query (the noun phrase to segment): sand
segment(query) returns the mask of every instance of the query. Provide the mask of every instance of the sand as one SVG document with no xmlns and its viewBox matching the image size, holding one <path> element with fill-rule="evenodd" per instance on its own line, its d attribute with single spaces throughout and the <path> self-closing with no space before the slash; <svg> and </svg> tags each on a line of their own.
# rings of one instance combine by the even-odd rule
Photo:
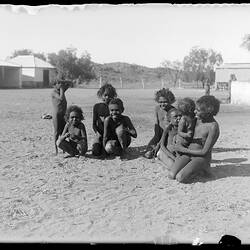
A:
<svg viewBox="0 0 250 250">
<path fill-rule="evenodd" d="M 212 172 L 215 177 L 208 179 L 199 179 L 191 184 L 182 184 L 167 178 L 167 170 L 159 161 L 146 159 L 141 155 L 153 133 L 153 123 L 152 116 L 155 104 L 153 98 L 154 90 L 118 90 L 118 94 L 124 99 L 125 113 L 130 116 L 138 132 L 138 138 L 133 140 L 129 150 L 130 158 L 126 161 L 122 161 L 118 158 L 102 160 L 93 158 L 89 151 L 86 157 L 64 159 L 62 153 L 54 157 L 52 120 L 41 119 L 42 113 L 51 113 L 50 89 L 35 89 L 33 90 L 0 90 L 0 198 L 0 237 L 1 241 L 37 242 L 144 242 L 173 244 L 174 243 L 191 243 L 198 239 L 204 243 L 217 243 L 223 234 L 230 234 L 240 238 L 243 244 L 250 244 L 250 144 L 250 107 L 222 104 L 220 112 L 216 118 L 220 125 L 221 134 L 213 150 Z M 91 123 L 93 105 L 98 101 L 95 89 L 71 89 L 66 93 L 68 104 L 76 103 L 83 108 L 90 150 L 93 134 Z M 179 90 L 173 90 L 177 97 L 198 97 L 204 94 L 202 90 Z M 211 92 L 220 98 L 224 98 L 225 94 L 221 92 Z"/>
</svg>

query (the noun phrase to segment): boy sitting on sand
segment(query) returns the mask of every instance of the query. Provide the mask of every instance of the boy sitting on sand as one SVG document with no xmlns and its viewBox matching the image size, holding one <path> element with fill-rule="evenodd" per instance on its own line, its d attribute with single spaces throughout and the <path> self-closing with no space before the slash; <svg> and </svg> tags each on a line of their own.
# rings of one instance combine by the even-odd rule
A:
<svg viewBox="0 0 250 250">
<path fill-rule="evenodd" d="M 54 88 L 51 94 L 52 100 L 52 108 L 53 106 L 52 118 L 54 129 L 54 137 L 55 151 L 56 155 L 58 154 L 58 150 L 57 145 L 56 143 L 60 135 L 62 134 L 65 124 L 64 116 L 66 111 L 67 105 L 66 97 L 65 96 L 65 92 L 69 87 L 69 81 L 60 80 L 56 79 L 53 84 Z"/>
<path fill-rule="evenodd" d="M 104 120 L 108 115 L 109 117 L 109 109 L 108 105 L 110 101 L 111 100 L 116 97 L 117 97 L 116 89 L 110 84 L 105 84 L 98 90 L 97 95 L 101 100 L 102 98 L 102 102 L 98 103 L 95 104 L 93 108 L 93 122 L 92 126 L 96 136 L 93 143 L 92 148 L 92 154 L 95 156 L 99 156 L 102 154 L 103 150 L 102 144 L 103 144 Z"/>
<path fill-rule="evenodd" d="M 166 166 L 169 170 L 171 167 L 176 157 L 173 148 L 174 137 L 177 135 L 178 129 L 178 125 L 180 117 L 180 113 L 179 112 L 176 108 L 172 108 L 172 109 L 168 111 L 167 117 L 169 122 L 169 125 L 164 129 L 160 142 L 157 146 L 155 150 L 158 151 L 156 155 L 158 159 L 162 161 Z"/>
<path fill-rule="evenodd" d="M 74 156 L 79 155 L 84 156 L 87 151 L 88 144 L 87 143 L 87 139 L 86 130 L 84 125 L 82 122 L 83 118 L 84 120 L 82 109 L 75 105 L 73 105 L 68 107 L 67 112 L 66 110 L 65 118 L 67 121 L 62 134 L 59 138 L 57 143 L 58 147 L 69 154 L 69 156 Z"/>
<path fill-rule="evenodd" d="M 137 133 L 129 117 L 122 115 L 124 109 L 123 102 L 119 98 L 115 98 L 110 101 L 109 106 L 109 110 L 110 114 L 104 121 L 103 146 L 107 154 L 112 154 L 119 155 L 122 157 L 124 157 L 126 150 L 131 142 L 131 136 L 135 138 L 137 137 Z"/>
<path fill-rule="evenodd" d="M 195 107 L 195 103 L 192 99 L 187 97 L 182 99 L 178 102 L 178 111 L 180 112 L 181 116 L 180 120 L 178 124 L 178 132 L 174 139 L 176 144 L 181 145 L 185 147 L 188 147 L 192 139 L 194 131 L 195 121 L 195 112 L 194 114 Z"/>
<path fill-rule="evenodd" d="M 155 93 L 155 101 L 160 104 L 156 106 L 155 111 L 155 119 L 154 132 L 154 136 L 150 141 L 147 146 L 146 152 L 144 156 L 149 159 L 154 157 L 155 152 L 155 148 L 157 144 L 160 140 L 164 129 L 168 124 L 168 122 L 166 119 L 167 113 L 170 109 L 174 108 L 171 104 L 175 103 L 175 97 L 173 93 L 168 89 L 162 88 L 164 89 L 161 89 Z"/>
</svg>

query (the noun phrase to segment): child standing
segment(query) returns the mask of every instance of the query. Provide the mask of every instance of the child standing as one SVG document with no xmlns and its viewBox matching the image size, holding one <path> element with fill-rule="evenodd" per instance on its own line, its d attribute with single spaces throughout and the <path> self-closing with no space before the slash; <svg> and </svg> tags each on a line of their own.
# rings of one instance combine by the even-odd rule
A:
<svg viewBox="0 0 250 250">
<path fill-rule="evenodd" d="M 116 99 L 111 100 L 109 104 L 109 108 L 110 114 L 104 121 L 103 146 L 107 154 L 111 154 L 120 155 L 122 158 L 125 154 L 127 149 L 131 142 L 131 137 L 137 138 L 137 133 L 129 117 L 122 115 L 124 109 L 123 102 L 118 98 L 114 98 Z"/>
<path fill-rule="evenodd" d="M 187 97 L 180 100 L 178 104 L 178 111 L 180 112 L 181 116 L 178 126 L 178 133 L 175 138 L 175 143 L 176 143 L 185 147 L 188 147 L 192 139 L 194 131 L 195 121 L 195 112 L 194 114 L 195 108 L 195 103 L 192 99 Z"/>
<path fill-rule="evenodd" d="M 145 157 L 150 159 L 151 157 L 152 159 L 155 153 L 155 150 L 154 150 L 157 144 L 160 140 L 164 129 L 168 124 L 168 122 L 166 119 L 167 113 L 170 109 L 175 108 L 171 105 L 175 102 L 175 97 L 173 93 L 168 89 L 162 88 L 164 89 L 161 89 L 155 93 L 155 100 L 159 105 L 156 106 L 155 111 L 155 119 L 154 132 L 154 136 L 150 141 L 147 146 Z"/>
<path fill-rule="evenodd" d="M 116 97 L 117 97 L 116 89 L 110 84 L 105 84 L 98 90 L 97 95 L 101 100 L 102 98 L 102 102 L 98 103 L 95 104 L 93 108 L 93 121 L 92 126 L 94 131 L 96 135 L 92 147 L 92 154 L 95 156 L 99 156 L 102 154 L 103 150 L 102 144 L 103 144 L 104 121 L 105 118 L 109 116 L 109 110 L 108 106 L 110 101 L 111 100 Z"/>
<path fill-rule="evenodd" d="M 65 96 L 65 91 L 68 89 L 69 85 L 69 81 L 59 80 L 58 79 L 54 81 L 54 88 L 51 94 L 52 100 L 52 104 L 53 110 L 52 115 L 54 130 L 54 137 L 55 151 L 56 155 L 58 154 L 58 150 L 57 145 L 56 143 L 60 135 L 62 134 L 65 124 L 64 116 L 66 111 L 67 105 L 66 97 Z"/>
<path fill-rule="evenodd" d="M 168 169 L 170 169 L 175 159 L 175 153 L 173 149 L 174 138 L 177 134 L 178 130 L 178 125 L 180 117 L 180 113 L 179 112 L 176 108 L 172 108 L 172 109 L 168 111 L 167 117 L 169 122 L 169 125 L 164 129 L 160 142 L 157 146 L 155 150 L 158 151 L 157 154 L 157 158 L 161 160 L 165 165 Z"/>
<path fill-rule="evenodd" d="M 67 122 L 65 126 L 62 134 L 57 142 L 58 147 L 65 151 L 66 152 L 71 156 L 79 155 L 84 156 L 87 151 L 88 144 L 87 143 L 87 138 L 85 126 L 82 122 L 83 118 L 84 120 L 82 109 L 75 105 L 73 105 L 68 107 L 67 112 L 66 110 L 65 118 Z"/>
</svg>

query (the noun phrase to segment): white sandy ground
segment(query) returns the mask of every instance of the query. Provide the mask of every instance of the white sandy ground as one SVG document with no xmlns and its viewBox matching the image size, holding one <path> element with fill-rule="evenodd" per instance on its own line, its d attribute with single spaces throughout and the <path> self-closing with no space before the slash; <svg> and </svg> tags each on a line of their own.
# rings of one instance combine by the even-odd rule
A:
<svg viewBox="0 0 250 250">
<path fill-rule="evenodd" d="M 221 130 L 221 135 L 213 151 L 212 171 L 215 178 L 207 179 L 200 179 L 191 184 L 181 184 L 167 178 L 167 171 L 160 162 L 143 158 L 141 152 L 151 137 L 153 124 L 152 117 L 154 106 L 153 96 L 154 90 L 117 90 L 125 103 L 125 113 L 130 116 L 138 132 L 138 138 L 132 141 L 130 150 L 130 159 L 122 162 L 119 158 L 103 160 L 93 159 L 88 151 L 87 157 L 64 159 L 61 152 L 57 157 L 53 156 L 53 134 L 52 121 L 39 118 L 44 113 L 51 112 L 50 90 L 44 90 L 0 90 L 0 222 L 0 241 L 38 242 L 139 242 L 174 243 L 191 243 L 198 237 L 202 243 L 217 243 L 223 234 L 230 234 L 240 238 L 243 244 L 250 244 L 250 107 L 227 105 L 221 105 L 221 111 L 217 117 Z M 93 135 L 91 126 L 92 106 L 97 101 L 96 90 L 70 89 L 67 93 L 68 104 L 75 103 L 83 107 L 90 148 Z M 177 96 L 201 96 L 204 92 L 191 90 L 174 90 Z"/>
</svg>

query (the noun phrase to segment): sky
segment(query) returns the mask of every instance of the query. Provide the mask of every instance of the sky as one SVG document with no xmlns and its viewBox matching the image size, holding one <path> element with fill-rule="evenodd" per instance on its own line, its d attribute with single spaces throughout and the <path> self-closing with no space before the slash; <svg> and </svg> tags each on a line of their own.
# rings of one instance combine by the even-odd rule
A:
<svg viewBox="0 0 250 250">
<path fill-rule="evenodd" d="M 165 4 L 109 5 L 75 5 L 71 6 L 63 5 L 38 6 L 0 5 L 0 30 L 1 37 L 0 60 L 4 60 L 16 50 L 21 49 L 30 49 L 36 52 L 52 53 L 70 47 L 76 47 L 79 56 L 86 51 L 91 55 L 92 61 L 99 63 L 122 62 L 132 63 L 152 67 L 158 67 L 165 60 L 177 60 L 182 61 L 185 56 L 189 54 L 192 47 L 197 46 L 207 49 L 212 49 L 222 54 L 224 62 L 246 62 L 250 63 L 250 52 L 240 46 L 244 35 L 250 34 L 250 5 L 217 5 L 213 4 L 207 5 L 175 5 Z"/>
</svg>

